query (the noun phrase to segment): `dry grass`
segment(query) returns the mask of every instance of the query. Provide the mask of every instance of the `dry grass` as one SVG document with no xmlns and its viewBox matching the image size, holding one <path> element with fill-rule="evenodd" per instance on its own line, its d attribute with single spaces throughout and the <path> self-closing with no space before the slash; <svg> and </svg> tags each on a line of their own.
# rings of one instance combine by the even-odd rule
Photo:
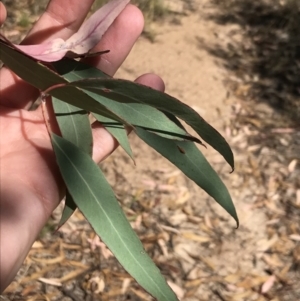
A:
<svg viewBox="0 0 300 301">
<path fill-rule="evenodd" d="M 142 10 L 144 14 L 146 19 L 149 21 L 154 21 L 162 18 L 166 16 L 168 12 L 168 9 L 166 5 L 164 0 L 148 0 L 150 1 L 142 0 L 133 0 L 132 3 L 136 5 Z M 92 10 L 96 10 L 108 2 L 105 0 L 96 0 L 93 6 Z"/>
</svg>

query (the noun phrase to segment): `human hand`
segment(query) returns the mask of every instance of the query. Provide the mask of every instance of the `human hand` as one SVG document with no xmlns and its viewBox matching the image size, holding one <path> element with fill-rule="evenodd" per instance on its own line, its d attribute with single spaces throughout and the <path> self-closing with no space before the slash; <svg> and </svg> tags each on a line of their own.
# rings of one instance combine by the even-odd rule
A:
<svg viewBox="0 0 300 301">
<path fill-rule="evenodd" d="M 58 169 L 43 116 L 41 108 L 34 111 L 27 111 L 38 95 L 38 91 L 23 81 L 5 67 L 0 70 L 0 119 L 0 228 L 1 233 L 0 258 L 0 291 L 3 291 L 15 276 L 37 236 L 64 195 L 65 188 Z M 110 49 L 110 52 L 99 57 L 86 59 L 87 63 L 92 64 L 108 74 L 113 75 L 123 62 L 142 31 L 143 25 L 143 18 L 141 13 L 134 5 L 128 5 L 106 33 L 99 44 L 95 47 L 94 51 Z M 38 21 L 24 40 L 22 44 L 38 44 L 57 37 L 65 39 L 77 31 L 84 20 L 94 0 L 81 1 L 77 0 L 51 0 L 45 12 Z M 117 143 L 113 138 L 99 123 L 95 122 L 92 127 L 94 141 L 93 158 L 97 163 L 107 156 L 117 147 Z M 140 77 L 135 81 L 160 90 L 164 90 L 164 84 L 160 78 L 152 74 L 147 74 Z M 6 15 L 6 10 L 0 1 L 0 25 L 4 22 Z"/>
</svg>

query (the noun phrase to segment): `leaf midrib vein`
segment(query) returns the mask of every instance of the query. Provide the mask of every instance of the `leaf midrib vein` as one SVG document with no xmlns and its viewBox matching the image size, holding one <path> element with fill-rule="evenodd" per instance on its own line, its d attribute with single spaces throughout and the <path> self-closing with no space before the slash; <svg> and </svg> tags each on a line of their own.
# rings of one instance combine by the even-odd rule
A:
<svg viewBox="0 0 300 301">
<path fill-rule="evenodd" d="M 82 180 L 83 182 L 91 193 L 94 198 L 99 205 L 101 209 L 111 225 L 113 229 L 119 238 L 122 243 L 125 247 L 130 255 L 133 259 L 140 267 L 148 279 L 152 280 L 151 281 L 160 292 L 167 298 L 164 293 L 165 292 L 161 291 L 159 286 L 157 286 L 156 282 L 150 277 L 149 276 L 145 270 L 142 265 L 140 265 L 139 261 L 137 261 L 131 252 L 128 248 L 121 236 L 120 236 L 118 232 L 111 221 L 111 220 L 108 216 L 100 203 L 99 203 L 97 198 L 93 192 L 90 188 L 88 184 L 79 171 L 73 163 L 69 158 L 62 148 L 55 141 L 55 143 L 60 150 L 73 167 L 74 169 Z"/>
</svg>

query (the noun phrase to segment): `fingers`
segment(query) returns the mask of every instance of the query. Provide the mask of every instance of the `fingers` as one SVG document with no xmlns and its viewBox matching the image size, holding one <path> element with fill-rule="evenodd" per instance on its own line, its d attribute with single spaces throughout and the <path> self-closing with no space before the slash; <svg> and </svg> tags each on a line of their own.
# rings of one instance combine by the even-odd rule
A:
<svg viewBox="0 0 300 301">
<path fill-rule="evenodd" d="M 93 137 L 94 141 L 93 152 L 93 158 L 95 162 L 99 162 L 103 160 L 113 152 L 117 148 L 118 144 L 116 140 L 107 132 L 99 122 L 95 122 L 93 125 Z M 136 79 L 136 82 L 153 88 L 163 92 L 165 87 L 163 80 L 158 76 L 154 74 L 145 74 Z"/>
<path fill-rule="evenodd" d="M 0 3 L 0 24 L 1 26 L 4 22 L 6 18 L 7 13 L 6 10 L 6 9 L 3 3 L 1 1 Z"/>
<path fill-rule="evenodd" d="M 125 60 L 142 31 L 144 26 L 144 19 L 142 13 L 136 6 L 128 5 L 124 10 L 118 17 L 105 34 L 99 43 L 92 51 L 93 52 L 104 50 L 110 50 L 110 52 L 106 54 L 96 57 L 85 59 L 88 64 L 93 65 L 100 69 L 104 72 L 112 76 L 114 75 L 117 70 Z"/>
<path fill-rule="evenodd" d="M 146 86 L 150 87 L 159 91 L 164 92 L 165 90 L 165 85 L 163 80 L 157 75 L 151 73 L 147 73 L 138 77 L 135 81 L 136 82 Z"/>
<path fill-rule="evenodd" d="M 46 10 L 40 18 L 24 40 L 23 40 L 22 44 L 37 44 L 59 37 L 65 39 L 69 38 L 73 33 L 77 32 L 81 25 L 85 19 L 94 1 L 95 0 L 87 0 L 83 1 L 79 0 L 53 0 L 49 2 Z"/>
</svg>

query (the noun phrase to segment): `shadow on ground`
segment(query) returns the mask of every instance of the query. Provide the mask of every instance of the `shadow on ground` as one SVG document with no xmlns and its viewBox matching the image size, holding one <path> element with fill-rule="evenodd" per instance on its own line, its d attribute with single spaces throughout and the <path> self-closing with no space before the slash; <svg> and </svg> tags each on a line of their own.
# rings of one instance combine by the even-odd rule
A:
<svg viewBox="0 0 300 301">
<path fill-rule="evenodd" d="M 226 47 L 218 45 L 206 49 L 212 54 L 224 60 L 224 63 L 227 68 L 235 72 L 237 76 L 250 85 L 248 96 L 257 101 L 264 102 L 271 106 L 291 125 L 295 125 L 299 126 L 300 114 L 300 35 L 300 2 L 296 0 L 277 1 L 227 0 L 213 0 L 214 4 L 217 8 L 217 13 L 209 16 L 213 21 L 223 25 L 238 25 L 242 30 L 237 34 L 242 34 L 242 38 L 233 42 L 227 43 Z M 236 36 L 237 32 L 232 31 L 232 36 Z"/>
<path fill-rule="evenodd" d="M 263 187 L 270 187 L 276 182 L 274 191 L 267 192 L 264 196 L 265 200 L 261 203 L 260 208 L 265 211 L 270 223 L 267 227 L 268 236 L 278 235 L 281 246 L 287 246 L 287 237 L 294 238 L 294 233 L 299 233 L 300 193 L 300 43 L 300 2 L 296 0 L 262 0 L 258 1 L 248 0 L 212 0 L 214 9 L 207 17 L 214 22 L 230 29 L 225 37 L 215 33 L 218 40 L 214 45 L 198 40 L 198 45 L 219 59 L 232 75 L 228 81 L 232 92 L 240 102 L 233 123 L 238 136 L 244 135 L 247 142 L 243 147 L 240 139 L 236 139 L 238 152 L 248 153 L 258 162 L 254 169 L 261 175 Z M 265 271 L 280 278 L 278 284 L 267 297 L 276 297 L 281 301 L 300 300 L 299 283 L 300 248 L 298 240 L 289 250 L 283 251 L 279 246 L 270 248 L 269 252 L 270 256 L 278 256 L 286 266 L 282 269 L 274 267 Z M 259 177 L 254 173 L 250 177 L 257 183 Z"/>
</svg>

